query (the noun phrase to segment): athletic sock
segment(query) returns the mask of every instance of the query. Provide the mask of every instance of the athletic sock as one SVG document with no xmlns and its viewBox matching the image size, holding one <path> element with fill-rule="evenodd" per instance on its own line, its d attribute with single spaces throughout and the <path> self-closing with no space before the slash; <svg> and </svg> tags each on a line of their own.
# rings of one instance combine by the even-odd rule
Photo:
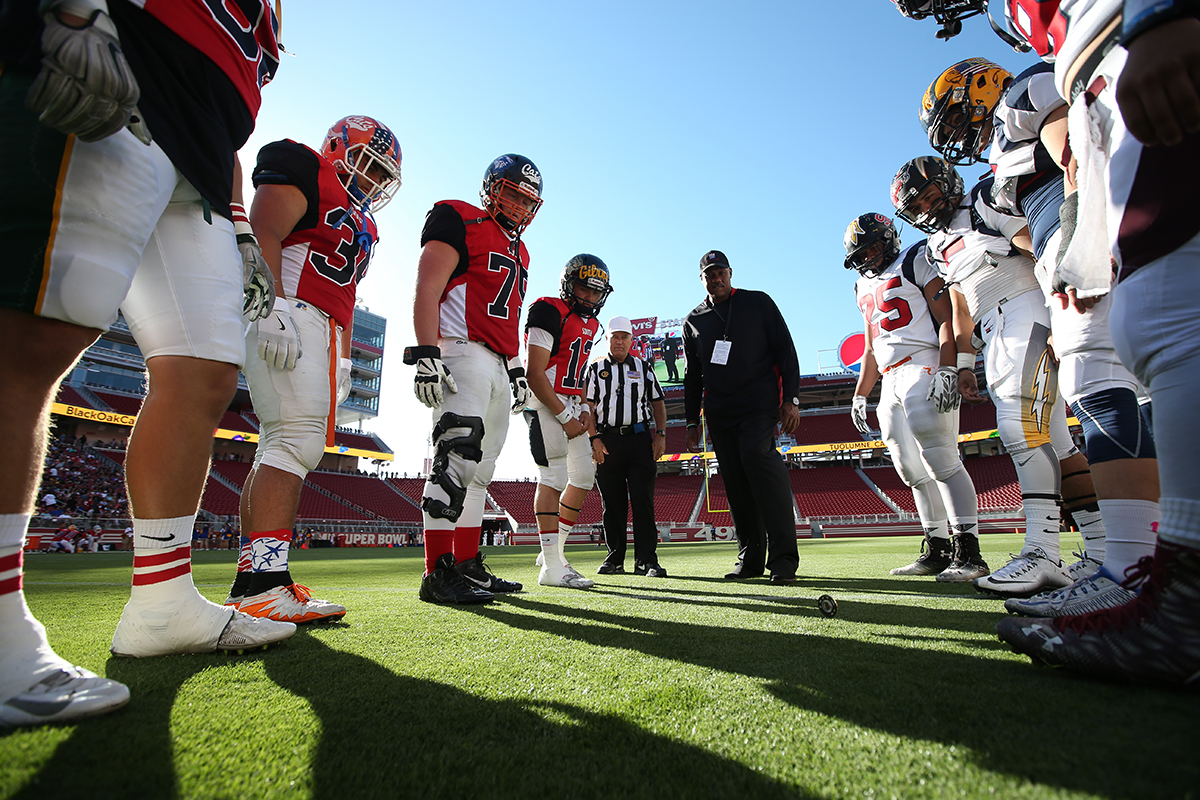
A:
<svg viewBox="0 0 1200 800">
<path fill-rule="evenodd" d="M 280 586 L 287 586 L 293 583 L 288 566 L 288 560 L 293 532 L 289 529 L 280 529 L 272 531 L 250 532 L 251 569 L 246 590 L 246 597 L 258 595 Z"/>
<path fill-rule="evenodd" d="M 479 553 L 479 542 L 481 534 L 482 525 L 471 527 L 455 527 L 453 534 L 453 552 L 457 564 L 477 557 Z"/>
<path fill-rule="evenodd" d="M 574 526 L 574 522 L 568 522 L 560 516 L 558 519 L 558 534 L 557 549 L 559 557 L 563 564 L 567 564 L 568 562 L 565 556 L 565 547 L 570 534 Z"/>
<path fill-rule="evenodd" d="M 426 574 L 430 574 L 434 571 L 438 558 L 453 551 L 454 533 L 453 529 L 426 529 L 424 533 L 424 547 Z"/>
<path fill-rule="evenodd" d="M 1086 556 L 1102 564 L 1106 562 L 1107 516 L 1101 505 L 1094 509 L 1080 508 L 1070 509 L 1070 513 L 1077 524 L 1084 544 Z M 1153 540 L 1149 549 L 1153 551 Z"/>
<path fill-rule="evenodd" d="M 1141 557 L 1153 555 L 1156 541 L 1155 527 L 1160 517 L 1159 503 L 1150 501 L 1130 499 L 1099 500 L 1101 511 L 1106 521 L 1107 541 L 1102 562 L 1107 570 L 1116 578 L 1123 579 L 1126 569 L 1137 563 Z M 1092 554 L 1089 546 L 1088 555 Z"/>
<path fill-rule="evenodd" d="M 1027 554 L 1036 549 L 1041 549 L 1048 559 L 1057 564 L 1061 563 L 1059 538 L 1060 534 L 1060 514 L 1057 502 L 1045 499 L 1027 497 L 1023 499 L 1026 522 L 1026 534 L 1021 554 Z"/>
<path fill-rule="evenodd" d="M 134 549 L 131 601 L 152 603 L 192 596 L 202 599 L 194 587 L 191 572 L 191 534 L 196 516 L 189 516 L 161 519 L 133 519 Z"/>
</svg>

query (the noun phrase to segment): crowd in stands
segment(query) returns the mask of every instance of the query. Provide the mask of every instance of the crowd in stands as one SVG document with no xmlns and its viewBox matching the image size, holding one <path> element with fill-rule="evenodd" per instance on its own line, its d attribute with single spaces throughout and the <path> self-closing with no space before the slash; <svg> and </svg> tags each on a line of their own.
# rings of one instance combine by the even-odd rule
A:
<svg viewBox="0 0 1200 800">
<path fill-rule="evenodd" d="M 82 519 L 121 518 L 128 516 L 128 504 L 121 466 L 100 454 L 81 436 L 80 439 L 56 438 L 50 441 L 44 467 L 37 513 L 41 517 Z"/>
</svg>

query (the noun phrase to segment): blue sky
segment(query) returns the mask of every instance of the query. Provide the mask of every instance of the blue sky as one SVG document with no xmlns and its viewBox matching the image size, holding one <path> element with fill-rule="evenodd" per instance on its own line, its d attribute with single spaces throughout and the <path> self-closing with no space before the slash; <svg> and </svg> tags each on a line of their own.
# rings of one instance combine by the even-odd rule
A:
<svg viewBox="0 0 1200 800">
<path fill-rule="evenodd" d="M 706 250 L 716 247 L 729 255 L 735 286 L 768 291 L 782 308 L 796 344 L 803 373 L 817 372 L 818 354 L 863 326 L 852 297 L 852 275 L 843 269 L 842 233 L 852 218 L 869 210 L 892 214 L 888 192 L 891 176 L 906 159 L 931 152 L 916 117 L 923 90 L 941 70 L 966 57 L 987 56 L 1015 73 L 1034 63 L 1034 56 L 1014 53 L 977 17 L 950 43 L 935 39 L 936 24 L 903 19 L 890 1 L 397 3 L 356 0 L 348 4 L 284 3 L 281 42 L 294 55 L 284 55 L 276 80 L 266 88 L 257 129 L 242 154 L 248 167 L 262 144 L 286 137 L 317 146 L 330 124 L 348 114 L 368 114 L 386 123 L 399 136 L 404 156 L 403 185 L 377 219 L 382 240 L 359 295 L 370 309 L 389 318 L 380 418 L 368 425 L 396 450 L 395 469 L 415 473 L 426 456 L 430 414 L 412 396 L 412 370 L 401 363 L 401 349 L 412 342 L 412 300 L 423 215 L 439 199 L 475 200 L 485 167 L 497 154 L 519 152 L 531 158 L 544 174 L 544 206 L 524 237 L 532 256 L 526 307 L 535 297 L 556 294 L 562 266 L 575 254 L 590 251 L 608 263 L 615 288 L 601 316 L 680 318 L 704 298 L 697 262 Z M 535 477 L 524 423 L 515 417 L 497 478 Z M 984 171 L 980 166 L 962 171 L 968 184 Z M 820 353 L 820 367 L 835 365 L 834 353 Z M 906 243 L 917 241 L 917 231 L 901 231 Z"/>
</svg>

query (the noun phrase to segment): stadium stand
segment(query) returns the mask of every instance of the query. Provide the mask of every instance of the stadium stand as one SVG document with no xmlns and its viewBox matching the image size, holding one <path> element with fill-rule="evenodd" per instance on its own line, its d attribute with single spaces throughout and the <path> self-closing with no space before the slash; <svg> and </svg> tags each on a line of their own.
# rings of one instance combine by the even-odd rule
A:
<svg viewBox="0 0 1200 800">
<path fill-rule="evenodd" d="M 537 484 L 531 481 L 526 482 L 516 481 L 493 481 L 489 486 L 489 492 L 498 506 L 503 509 L 521 526 L 536 526 L 536 518 L 533 507 L 534 495 Z"/>
<path fill-rule="evenodd" d="M 849 409 L 831 414 L 803 415 L 798 429 L 793 435 L 798 444 L 819 444 L 835 442 L 851 442 L 863 440 L 863 436 L 852 424 Z"/>
<path fill-rule="evenodd" d="M 884 503 L 866 484 L 851 466 L 838 465 L 810 469 L 792 470 L 789 474 L 792 490 L 802 517 L 821 517 L 895 514 L 893 510 Z"/>
<path fill-rule="evenodd" d="M 912 491 L 903 481 L 892 466 L 864 468 L 864 472 L 869 479 L 905 512 L 913 513 L 917 511 Z"/>
<path fill-rule="evenodd" d="M 92 407 L 92 403 L 83 397 L 80 393 L 70 386 L 63 384 L 58 391 L 55 402 L 67 405 L 88 408 Z"/>
<path fill-rule="evenodd" d="M 143 398 L 117 394 L 109 392 L 93 391 L 97 396 L 115 412 L 132 416 L 136 416 L 139 413 Z"/>
<path fill-rule="evenodd" d="M 317 491 L 306 483 L 302 488 L 297 514 L 297 519 L 365 520 L 370 518 L 333 498 L 329 497 Z"/>
<path fill-rule="evenodd" d="M 321 487 L 339 497 L 364 508 L 386 519 L 401 522 L 420 522 L 422 518 L 420 508 L 386 482 L 373 477 L 313 471 L 308 474 L 307 481 Z"/>
<path fill-rule="evenodd" d="M 255 433 L 258 431 L 250 422 L 234 411 L 225 411 L 217 427 L 228 430 Z"/>
<path fill-rule="evenodd" d="M 973 480 L 979 500 L 980 512 L 1018 509 L 1022 507 L 1021 493 L 1014 466 L 1009 456 L 995 456 L 993 457 L 971 458 L 964 459 L 964 463 Z"/>
<path fill-rule="evenodd" d="M 667 432 L 665 453 L 675 454 L 687 452 L 686 442 L 687 434 L 686 426 L 669 426 L 666 431 Z"/>
<path fill-rule="evenodd" d="M 423 489 L 425 481 L 423 478 L 397 478 L 393 477 L 386 480 L 394 488 L 411 501 L 419 508 L 422 502 L 423 494 Z"/>
<path fill-rule="evenodd" d="M 353 433 L 337 430 L 335 433 L 335 444 L 352 448 L 378 452 L 384 449 L 376 439 L 368 435 Z"/>
<path fill-rule="evenodd" d="M 240 488 L 244 486 L 249 473 L 253 465 L 248 462 L 224 461 L 214 461 L 212 464 L 212 469 L 231 482 Z"/>
<path fill-rule="evenodd" d="M 232 491 L 218 481 L 210 478 L 207 482 L 201 500 L 201 509 L 220 516 L 232 516 L 236 517 L 239 513 L 240 495 Z"/>
<path fill-rule="evenodd" d="M 711 476 L 708 480 L 708 494 L 705 500 L 701 505 L 696 521 L 720 527 L 732 525 L 732 517 L 727 508 L 729 508 L 722 475 L 718 474 Z M 698 476 L 699 480 L 703 482 L 703 476 Z"/>
<path fill-rule="evenodd" d="M 655 516 L 658 521 L 685 524 L 689 521 L 703 483 L 703 476 L 660 475 L 656 477 L 655 490 Z"/>
<path fill-rule="evenodd" d="M 968 405 L 964 403 L 960 408 L 960 433 L 967 433 L 996 429 L 996 408 L 992 403 L 988 402 L 978 405 Z"/>
</svg>

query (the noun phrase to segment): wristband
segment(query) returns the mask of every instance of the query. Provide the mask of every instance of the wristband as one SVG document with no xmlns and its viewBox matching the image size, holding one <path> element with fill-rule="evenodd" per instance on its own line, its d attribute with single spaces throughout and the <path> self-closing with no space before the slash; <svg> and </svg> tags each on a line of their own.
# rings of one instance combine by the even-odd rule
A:
<svg viewBox="0 0 1200 800">
<path fill-rule="evenodd" d="M 230 202 L 231 216 L 237 241 L 240 244 L 249 242 L 258 243 L 243 205 L 235 202 Z"/>
<path fill-rule="evenodd" d="M 656 433 L 657 435 L 664 436 L 664 437 L 667 435 L 665 430 L 657 430 Z"/>
<path fill-rule="evenodd" d="M 573 418 L 569 408 L 564 408 L 562 411 L 554 415 L 556 420 L 561 424 L 564 425 Z"/>
<path fill-rule="evenodd" d="M 590 435 L 588 439 L 592 442 L 603 437 L 602 436 L 601 434 L 597 433 L 598 434 Z"/>
<path fill-rule="evenodd" d="M 966 370 L 973 371 L 975 366 L 976 354 L 972 353 L 957 353 L 957 367 L 959 371 Z"/>
<path fill-rule="evenodd" d="M 339 368 L 344 370 L 348 372 L 352 371 L 353 363 L 351 359 L 343 358 L 339 358 Z"/>
<path fill-rule="evenodd" d="M 403 363 L 410 366 L 416 365 L 419 359 L 426 358 L 440 359 L 440 347 L 433 345 L 413 345 L 405 348 L 403 355 Z"/>
<path fill-rule="evenodd" d="M 686 429 L 690 429 L 695 428 L 699 426 L 699 423 L 690 423 L 686 424 Z"/>
</svg>

